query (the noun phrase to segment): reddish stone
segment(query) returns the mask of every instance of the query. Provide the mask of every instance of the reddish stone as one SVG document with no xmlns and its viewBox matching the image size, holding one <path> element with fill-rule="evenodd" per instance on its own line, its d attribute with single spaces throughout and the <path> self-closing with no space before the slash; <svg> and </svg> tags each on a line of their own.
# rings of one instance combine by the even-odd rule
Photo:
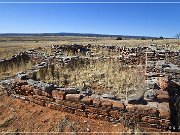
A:
<svg viewBox="0 0 180 135">
<path fill-rule="evenodd" d="M 159 124 L 159 119 L 157 118 L 148 118 L 148 123 L 155 124 Z"/>
<path fill-rule="evenodd" d="M 126 107 L 127 111 L 132 111 L 130 112 L 135 111 L 137 111 L 142 112 L 151 110 L 151 107 L 143 105 L 136 105 L 128 104 Z"/>
<path fill-rule="evenodd" d="M 102 115 L 109 116 L 109 111 L 105 109 L 105 110 L 100 108 L 90 107 L 85 107 L 85 111 L 89 113 L 100 114 Z"/>
<path fill-rule="evenodd" d="M 152 127 L 149 123 L 145 122 L 139 122 L 138 124 L 140 128 L 152 128 Z"/>
<path fill-rule="evenodd" d="M 28 84 L 26 80 L 15 79 L 15 84 L 20 86 L 23 85 L 27 85 Z"/>
<path fill-rule="evenodd" d="M 44 91 L 42 91 L 42 95 L 45 96 L 50 97 L 51 95 L 51 93 Z"/>
<path fill-rule="evenodd" d="M 53 99 L 51 98 L 49 98 L 45 96 L 33 95 L 33 98 L 40 100 L 49 101 L 51 101 L 52 103 Z"/>
<path fill-rule="evenodd" d="M 33 91 L 36 95 L 40 95 L 41 96 L 42 95 L 42 91 L 38 89 L 35 89 L 34 87 Z"/>
<path fill-rule="evenodd" d="M 64 104 L 65 106 L 69 107 L 83 110 L 84 107 L 82 107 L 84 106 L 79 103 L 81 102 L 77 102 L 65 101 Z"/>
<path fill-rule="evenodd" d="M 45 106 L 51 109 L 56 109 L 56 106 L 53 104 L 49 103 L 45 103 Z"/>
<path fill-rule="evenodd" d="M 170 125 L 170 120 L 162 119 L 158 121 L 160 122 L 160 125 L 164 128 L 168 128 Z"/>
<path fill-rule="evenodd" d="M 164 103 L 166 102 L 162 103 L 159 103 L 158 105 L 158 109 L 160 117 L 167 119 L 170 119 L 170 112 L 169 103 Z"/>
<path fill-rule="evenodd" d="M 102 101 L 102 109 L 104 109 L 108 110 L 112 108 L 112 101 L 107 99 L 106 99 Z"/>
<path fill-rule="evenodd" d="M 91 113 L 98 114 L 99 112 L 98 108 L 92 107 L 87 107 L 89 106 L 85 107 L 85 111 L 89 113 Z"/>
<path fill-rule="evenodd" d="M 133 113 L 139 114 L 143 114 L 149 116 L 158 116 L 158 111 L 156 109 L 149 106 L 143 105 L 132 105 L 128 104 L 126 107 L 127 111 Z"/>
<path fill-rule="evenodd" d="M 145 116 L 141 118 L 141 121 L 144 122 L 148 122 L 148 116 Z"/>
<path fill-rule="evenodd" d="M 61 105 L 57 105 L 56 110 L 61 111 L 63 111 L 63 109 Z"/>
<path fill-rule="evenodd" d="M 53 90 L 52 93 L 52 97 L 59 100 L 65 100 L 66 96 L 65 92 L 57 90 Z"/>
<path fill-rule="evenodd" d="M 69 113 L 68 107 L 66 106 L 62 106 L 62 111 L 65 112 Z"/>
<path fill-rule="evenodd" d="M 61 100 L 56 99 L 55 101 L 57 104 L 64 105 L 64 103 L 67 101 Z"/>
<path fill-rule="evenodd" d="M 163 94 L 159 94 L 161 95 L 157 95 L 157 98 L 162 102 L 168 102 L 169 100 L 169 95 Z"/>
<path fill-rule="evenodd" d="M 75 109 L 70 107 L 68 107 L 68 111 L 69 113 L 74 114 L 75 113 Z"/>
<path fill-rule="evenodd" d="M 84 104 L 88 105 L 92 105 L 93 103 L 93 99 L 87 96 L 82 99 L 81 100 Z"/>
<path fill-rule="evenodd" d="M 93 100 L 93 105 L 96 107 L 101 107 L 101 100 L 97 98 L 96 98 L 94 99 Z"/>
<path fill-rule="evenodd" d="M 101 114 L 105 116 L 110 116 L 109 111 L 110 110 L 99 108 L 98 107 L 99 114 Z"/>
<path fill-rule="evenodd" d="M 28 85 L 24 85 L 24 89 L 27 91 L 31 92 L 32 90 L 30 86 Z"/>
<path fill-rule="evenodd" d="M 66 99 L 70 101 L 79 102 L 81 100 L 82 96 L 83 95 L 77 94 L 67 94 L 66 97 Z"/>
<path fill-rule="evenodd" d="M 115 110 L 116 111 L 113 110 L 109 112 L 112 117 L 117 119 L 121 116 L 120 115 L 119 111 Z"/>
<path fill-rule="evenodd" d="M 159 129 L 151 127 L 144 127 L 144 125 L 140 125 L 140 127 L 141 131 L 146 132 L 153 132 L 151 133 L 155 132 L 159 132 L 160 134 L 161 130 L 162 129 Z"/>
<path fill-rule="evenodd" d="M 125 109 L 125 107 L 123 103 L 117 101 L 113 101 L 113 107 L 114 109 L 123 110 Z"/>
<path fill-rule="evenodd" d="M 160 94 L 167 95 L 168 95 L 168 92 L 167 91 L 163 91 L 161 88 L 161 90 L 157 90 L 155 91 L 156 95 L 162 95 Z"/>
</svg>

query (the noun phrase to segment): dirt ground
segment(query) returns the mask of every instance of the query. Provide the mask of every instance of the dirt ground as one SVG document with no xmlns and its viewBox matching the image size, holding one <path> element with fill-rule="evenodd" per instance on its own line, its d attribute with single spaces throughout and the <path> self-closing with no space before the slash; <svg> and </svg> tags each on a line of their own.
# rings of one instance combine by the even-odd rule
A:
<svg viewBox="0 0 180 135">
<path fill-rule="evenodd" d="M 123 132 L 127 131 L 127 128 L 120 124 L 115 124 L 108 122 L 91 119 L 86 118 L 67 113 L 61 112 L 40 106 L 33 103 L 28 103 L 28 102 L 12 98 L 3 94 L 1 89 L 0 98 L 0 132 L 14 132 L 14 133 L 18 132 L 37 133 L 41 133 L 45 134 L 48 132 L 55 133 L 66 132 L 70 132 L 74 133 L 76 132 L 83 133 L 87 132 L 87 133 L 106 132 Z"/>
</svg>

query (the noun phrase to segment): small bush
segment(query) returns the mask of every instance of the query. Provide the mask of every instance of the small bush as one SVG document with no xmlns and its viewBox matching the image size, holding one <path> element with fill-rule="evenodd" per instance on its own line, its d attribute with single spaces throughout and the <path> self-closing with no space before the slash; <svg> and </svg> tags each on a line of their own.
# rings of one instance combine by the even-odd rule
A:
<svg viewBox="0 0 180 135">
<path fill-rule="evenodd" d="M 117 37 L 116 41 L 117 40 L 122 40 L 122 37 Z"/>
</svg>

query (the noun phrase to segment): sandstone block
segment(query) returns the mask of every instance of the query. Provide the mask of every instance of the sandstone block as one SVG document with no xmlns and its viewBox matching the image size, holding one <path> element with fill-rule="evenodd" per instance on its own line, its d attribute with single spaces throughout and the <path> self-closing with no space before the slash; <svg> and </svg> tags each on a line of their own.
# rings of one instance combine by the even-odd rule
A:
<svg viewBox="0 0 180 135">
<path fill-rule="evenodd" d="M 92 105 L 93 103 L 93 99 L 87 96 L 85 97 L 82 99 L 81 98 L 81 102 L 87 105 Z"/>
<path fill-rule="evenodd" d="M 65 100 L 66 96 L 65 92 L 56 90 L 53 90 L 52 92 L 52 96 L 54 99 L 61 100 Z"/>
<path fill-rule="evenodd" d="M 84 97 L 82 95 L 78 94 L 67 94 L 66 97 L 66 99 L 70 101 L 78 102 Z"/>
<path fill-rule="evenodd" d="M 159 103 L 158 106 L 159 116 L 162 118 L 166 119 L 170 119 L 170 112 L 169 103 L 164 103 L 166 102 L 162 103 Z"/>
<path fill-rule="evenodd" d="M 122 110 L 126 109 L 125 108 L 124 104 L 122 102 L 114 101 L 113 102 L 113 109 Z"/>
</svg>

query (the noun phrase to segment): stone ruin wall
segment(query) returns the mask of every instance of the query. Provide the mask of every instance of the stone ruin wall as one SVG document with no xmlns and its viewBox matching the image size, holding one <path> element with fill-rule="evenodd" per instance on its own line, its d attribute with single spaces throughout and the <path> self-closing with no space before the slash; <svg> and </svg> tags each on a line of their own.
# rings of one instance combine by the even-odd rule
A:
<svg viewBox="0 0 180 135">
<path fill-rule="evenodd" d="M 30 59 L 29 55 L 27 54 L 29 53 L 23 52 L 22 52 L 18 54 L 13 56 L 10 58 L 6 59 L 2 59 L 2 61 L 0 58 L 0 68 L 14 67 L 13 66 L 13 64 L 17 65 L 17 66 L 21 63 L 25 63 L 29 61 Z"/>
<path fill-rule="evenodd" d="M 24 100 L 35 103 L 39 105 L 53 109 L 70 113 L 77 115 L 94 119 L 103 120 L 116 123 L 123 123 L 125 126 L 135 128 L 133 127 L 137 127 L 144 131 L 148 131 L 152 132 L 153 131 L 157 132 L 162 131 L 171 131 L 170 126 L 172 126 L 172 110 L 169 103 L 174 98 L 173 94 L 169 95 L 169 87 L 172 86 L 168 79 L 167 80 L 166 74 L 158 70 L 150 70 L 153 68 L 149 68 L 153 65 L 147 65 L 147 71 L 146 76 L 149 81 L 147 86 L 151 89 L 145 93 L 143 99 L 130 99 L 126 102 L 127 101 L 122 101 L 105 98 L 98 96 L 94 96 L 80 93 L 79 91 L 73 92 L 68 88 L 54 87 L 48 90 L 38 88 L 38 87 L 30 85 L 27 80 L 17 79 L 13 80 L 11 86 L 6 89 L 7 94 L 19 99 Z M 153 53 L 153 57 L 149 57 L 148 61 L 156 61 Z M 155 89 L 155 85 L 159 85 L 159 89 Z M 163 59 L 165 57 L 163 56 L 157 59 Z M 156 82 L 152 81 L 155 76 Z M 141 56 L 145 56 L 144 52 Z M 143 100 L 144 104 L 139 100 Z M 153 94 L 151 93 L 153 90 Z"/>
<path fill-rule="evenodd" d="M 116 100 L 87 96 L 80 94 L 73 94 L 69 91 L 64 91 L 64 88 L 57 88 L 50 91 L 46 91 L 38 89 L 30 85 L 28 85 L 27 81 L 21 80 L 15 80 L 11 89 L 15 90 L 9 94 L 13 97 L 35 103 L 42 106 L 57 110 L 74 114 L 80 116 L 101 120 L 108 121 L 116 123 L 122 123 L 128 127 L 138 127 L 144 131 L 164 131 L 168 130 L 170 122 L 170 111 L 168 105 L 168 101 L 169 97 L 166 91 L 156 92 L 157 96 L 161 102 L 157 104 L 157 108 L 151 107 L 147 105 L 138 104 L 134 104 L 122 102 Z M 159 96 L 163 93 L 167 97 L 163 97 Z"/>
</svg>

